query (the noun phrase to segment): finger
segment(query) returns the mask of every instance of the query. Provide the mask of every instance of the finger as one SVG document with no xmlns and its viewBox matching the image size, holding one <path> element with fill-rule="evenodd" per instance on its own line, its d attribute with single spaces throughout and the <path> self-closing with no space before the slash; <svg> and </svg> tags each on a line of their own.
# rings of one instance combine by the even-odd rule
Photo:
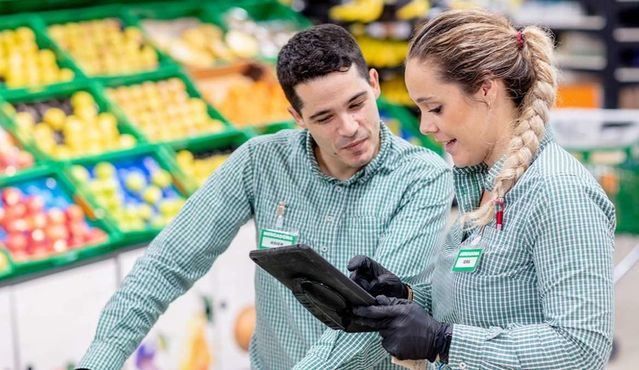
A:
<svg viewBox="0 0 639 370">
<path fill-rule="evenodd" d="M 387 324 L 387 321 L 385 320 L 370 319 L 361 317 L 353 317 L 352 322 L 352 323 L 361 327 L 368 328 L 373 329 L 371 330 L 379 331 L 386 328 Z"/>
<path fill-rule="evenodd" d="M 355 315 L 366 318 L 376 319 L 380 319 L 393 318 L 398 315 L 397 306 L 362 306 L 352 309 Z"/>
<path fill-rule="evenodd" d="M 371 286 L 370 282 L 366 279 L 359 276 L 351 276 L 351 280 L 352 280 L 361 287 L 368 292 L 370 292 Z"/>
<path fill-rule="evenodd" d="M 368 257 L 363 255 L 357 255 L 350 260 L 346 268 L 350 271 L 354 271 L 359 269 L 365 264 Z"/>
</svg>

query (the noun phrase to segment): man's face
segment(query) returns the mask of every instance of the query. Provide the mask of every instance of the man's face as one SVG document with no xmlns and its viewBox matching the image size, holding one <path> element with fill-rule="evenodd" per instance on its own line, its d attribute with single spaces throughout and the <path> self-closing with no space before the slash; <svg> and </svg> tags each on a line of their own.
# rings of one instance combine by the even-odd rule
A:
<svg viewBox="0 0 639 370">
<path fill-rule="evenodd" d="M 296 85 L 295 90 L 303 105 L 299 113 L 293 109 L 289 109 L 299 126 L 308 129 L 317 145 L 315 154 L 323 172 L 340 179 L 347 179 L 372 160 L 379 150 L 380 142 L 379 134 L 380 128 L 380 119 L 376 101 L 380 93 L 377 71 L 370 69 L 369 78 L 364 80 L 354 65 L 345 72 L 336 72 Z"/>
</svg>

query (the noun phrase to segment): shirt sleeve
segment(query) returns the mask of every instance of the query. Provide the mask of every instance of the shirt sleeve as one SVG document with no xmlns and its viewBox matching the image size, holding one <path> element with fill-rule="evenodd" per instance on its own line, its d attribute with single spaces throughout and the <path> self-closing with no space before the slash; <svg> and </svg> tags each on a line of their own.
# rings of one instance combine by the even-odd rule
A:
<svg viewBox="0 0 639 370">
<path fill-rule="evenodd" d="M 528 235 L 532 262 L 537 272 L 537 282 L 544 318 L 542 323 L 485 328 L 462 325 L 454 325 L 448 364 L 453 368 L 477 369 L 481 368 L 588 369 L 602 369 L 607 362 L 612 346 L 614 310 L 613 303 L 613 258 L 615 221 L 613 207 L 600 187 L 571 176 L 557 176 L 546 178 L 538 204 L 532 204 L 527 230 L 535 230 Z"/>
<path fill-rule="evenodd" d="M 151 242 L 144 255 L 138 260 L 117 291 L 111 298 L 102 312 L 94 339 L 78 366 L 90 369 L 119 370 L 169 304 L 184 293 L 201 277 L 208 271 L 217 257 L 226 250 L 239 228 L 249 220 L 252 214 L 252 168 L 249 142 L 236 150 L 218 170 L 212 174 L 204 185 L 190 197 L 176 218 Z"/>
<path fill-rule="evenodd" d="M 452 172 L 442 164 L 426 176 L 422 174 L 414 186 L 407 191 L 396 213 L 382 237 L 373 258 L 407 283 L 413 285 L 424 283 L 426 278 L 424 269 L 432 251 L 441 239 L 452 201 Z M 376 333 L 347 333 L 328 329 L 316 343 L 309 350 L 306 355 L 293 369 L 369 369 L 384 360 L 390 361 L 389 355 L 381 345 L 381 337 Z"/>
</svg>

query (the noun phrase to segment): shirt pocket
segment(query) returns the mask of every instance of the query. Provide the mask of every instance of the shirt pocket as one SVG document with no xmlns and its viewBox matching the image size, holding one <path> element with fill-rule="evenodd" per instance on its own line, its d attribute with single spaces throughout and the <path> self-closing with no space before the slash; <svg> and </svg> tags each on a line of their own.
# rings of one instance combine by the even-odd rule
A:
<svg viewBox="0 0 639 370">
<path fill-rule="evenodd" d="M 490 225 L 486 225 L 480 242 L 483 252 L 477 273 L 481 275 L 492 276 L 514 277 L 529 269 L 532 265 L 532 259 L 525 244 L 516 240 L 522 240 L 522 236 L 509 234 L 505 231 L 499 231 Z"/>
<path fill-rule="evenodd" d="M 379 217 L 371 215 L 351 214 L 346 216 L 344 226 L 339 232 L 339 237 L 340 243 L 346 252 L 344 255 L 346 263 L 355 255 L 364 255 L 374 257 L 378 245 L 385 229 L 384 221 Z"/>
</svg>

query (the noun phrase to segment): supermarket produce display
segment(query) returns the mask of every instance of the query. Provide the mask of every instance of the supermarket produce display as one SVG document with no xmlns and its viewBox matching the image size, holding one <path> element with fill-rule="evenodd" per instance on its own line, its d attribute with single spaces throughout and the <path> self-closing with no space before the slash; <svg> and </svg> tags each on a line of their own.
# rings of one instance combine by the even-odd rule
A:
<svg viewBox="0 0 639 370">
<path fill-rule="evenodd" d="M 287 6 L 274 1 L 245 0 L 238 2 L 180 2 L 112 4 L 74 9 L 20 13 L 0 17 L 0 179 L 3 195 L 0 213 L 0 282 L 37 276 L 135 246 L 145 246 L 179 211 L 184 202 L 237 147 L 254 136 L 296 127 L 287 110 L 288 104 L 273 72 L 277 53 L 295 32 L 309 26 L 311 22 Z M 439 148 L 418 134 L 417 120 L 402 108 L 380 100 L 383 118 L 395 132 L 418 144 Z"/>
</svg>

